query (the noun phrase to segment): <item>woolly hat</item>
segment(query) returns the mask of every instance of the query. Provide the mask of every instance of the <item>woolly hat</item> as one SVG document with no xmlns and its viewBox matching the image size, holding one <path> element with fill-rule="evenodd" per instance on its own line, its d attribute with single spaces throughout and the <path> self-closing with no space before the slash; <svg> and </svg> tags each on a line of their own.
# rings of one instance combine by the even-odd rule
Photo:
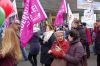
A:
<svg viewBox="0 0 100 66">
<path fill-rule="evenodd" d="M 60 36 L 64 35 L 64 31 L 56 31 L 55 34 L 56 36 Z"/>
</svg>

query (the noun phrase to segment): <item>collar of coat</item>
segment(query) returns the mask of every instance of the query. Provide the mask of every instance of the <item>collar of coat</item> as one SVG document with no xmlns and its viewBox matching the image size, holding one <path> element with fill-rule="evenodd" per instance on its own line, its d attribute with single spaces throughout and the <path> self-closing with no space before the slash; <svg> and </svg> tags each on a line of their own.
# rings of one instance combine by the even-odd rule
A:
<svg viewBox="0 0 100 66">
<path fill-rule="evenodd" d="M 72 41 L 71 40 L 70 44 L 73 45 L 81 41 L 79 40 L 81 39 L 77 39 Z"/>
</svg>

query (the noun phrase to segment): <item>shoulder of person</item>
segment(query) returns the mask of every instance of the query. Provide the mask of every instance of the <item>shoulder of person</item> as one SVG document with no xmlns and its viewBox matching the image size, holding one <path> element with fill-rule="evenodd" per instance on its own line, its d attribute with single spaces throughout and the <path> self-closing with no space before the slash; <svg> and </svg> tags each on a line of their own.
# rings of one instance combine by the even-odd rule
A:
<svg viewBox="0 0 100 66">
<path fill-rule="evenodd" d="M 83 47 L 82 43 L 79 41 L 78 43 L 77 41 L 76 47 Z"/>
</svg>

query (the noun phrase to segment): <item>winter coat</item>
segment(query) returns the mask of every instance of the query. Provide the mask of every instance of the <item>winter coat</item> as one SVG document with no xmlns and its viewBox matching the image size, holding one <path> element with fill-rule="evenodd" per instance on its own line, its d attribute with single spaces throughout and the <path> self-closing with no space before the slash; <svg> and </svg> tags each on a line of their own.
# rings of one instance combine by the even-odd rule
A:
<svg viewBox="0 0 100 66">
<path fill-rule="evenodd" d="M 96 46 L 96 53 L 99 54 L 100 54 L 100 27 L 98 27 L 97 30 L 95 42 Z"/>
<path fill-rule="evenodd" d="M 87 41 L 85 42 L 88 42 L 89 45 L 91 42 L 92 37 L 91 39 L 91 33 L 89 28 L 86 28 L 86 35 Z"/>
<path fill-rule="evenodd" d="M 53 44 L 50 50 L 52 50 L 52 55 L 56 57 L 57 58 L 62 58 L 63 57 L 63 53 L 67 53 L 68 49 L 69 49 L 69 45 L 67 41 L 68 40 L 58 41 L 56 40 Z M 60 46 L 58 47 L 62 49 L 58 51 L 54 49 L 57 47 L 56 46 Z M 58 43 L 59 41 L 59 45 Z"/>
<path fill-rule="evenodd" d="M 3 58 L 1 54 L 0 57 L 0 66 L 14 66 L 15 62 L 14 64 L 14 58 L 11 56 L 10 55 L 6 56 Z"/>
<path fill-rule="evenodd" d="M 49 40 L 45 41 L 43 40 L 41 47 L 40 62 L 43 64 L 51 64 L 54 58 L 49 55 L 48 52 L 50 49 L 52 45 L 56 38 L 53 32 L 52 35 L 48 38 L 47 39 Z M 50 36 L 49 32 L 48 33 Z M 45 36 L 47 36 L 46 34 Z M 43 39 L 44 39 L 44 38 L 43 37 Z"/>
<path fill-rule="evenodd" d="M 67 60 L 67 66 L 82 66 L 81 61 L 83 56 L 85 52 L 83 47 L 80 41 L 78 40 L 76 40 L 70 43 L 70 47 L 68 51 L 68 52 L 64 58 Z"/>
<path fill-rule="evenodd" d="M 97 28 L 95 26 L 94 28 L 94 32 L 93 30 L 94 34 L 94 38 L 93 36 L 95 42 L 97 32 Z"/>
<path fill-rule="evenodd" d="M 29 42 L 30 47 L 30 51 L 29 52 L 33 55 L 37 55 L 39 53 L 40 47 L 39 37 L 39 33 L 38 32 L 34 32 L 36 33 L 33 33 L 33 35 Z"/>
</svg>

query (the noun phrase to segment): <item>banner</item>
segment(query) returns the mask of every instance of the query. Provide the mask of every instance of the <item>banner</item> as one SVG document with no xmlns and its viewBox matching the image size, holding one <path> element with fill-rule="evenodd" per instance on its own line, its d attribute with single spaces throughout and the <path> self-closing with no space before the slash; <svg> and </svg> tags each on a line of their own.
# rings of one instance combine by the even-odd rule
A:
<svg viewBox="0 0 100 66">
<path fill-rule="evenodd" d="M 91 7 L 95 10 L 100 10 L 100 2 L 96 2 L 92 0 L 77 0 L 77 8 L 80 9 L 87 9 Z"/>
<path fill-rule="evenodd" d="M 59 26 L 64 24 L 64 20 L 63 19 L 64 13 L 67 13 L 66 2 L 66 0 L 62 0 L 61 3 L 60 7 L 55 20 L 54 23 L 55 26 Z"/>
<path fill-rule="evenodd" d="M 74 15 L 73 15 L 71 10 L 69 4 L 67 5 L 68 9 L 68 22 L 69 30 L 71 30 L 71 25 L 74 19 Z"/>
<path fill-rule="evenodd" d="M 87 28 L 94 28 L 94 22 L 96 22 L 96 15 L 95 17 L 93 9 L 87 9 L 89 10 L 84 10 L 84 15 L 83 19 L 85 19 L 83 21 L 87 24 Z"/>
<path fill-rule="evenodd" d="M 32 36 L 33 32 L 33 24 L 35 24 L 41 21 L 42 20 L 46 19 L 47 17 L 41 5 L 40 4 L 39 0 L 25 0 L 24 5 L 25 3 L 24 10 L 22 17 L 21 25 L 20 36 L 21 46 L 22 48 L 26 46 L 27 42 L 29 41 Z"/>
</svg>

